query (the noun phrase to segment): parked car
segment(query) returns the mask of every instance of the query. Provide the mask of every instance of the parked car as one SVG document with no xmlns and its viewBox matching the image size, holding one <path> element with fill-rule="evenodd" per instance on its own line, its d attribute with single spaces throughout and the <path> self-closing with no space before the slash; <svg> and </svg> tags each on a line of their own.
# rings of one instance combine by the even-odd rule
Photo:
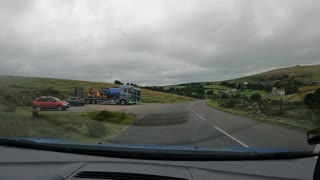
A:
<svg viewBox="0 0 320 180">
<path fill-rule="evenodd" d="M 86 104 L 85 101 L 85 99 L 80 97 L 71 97 L 66 100 L 71 106 L 80 106 L 78 105 L 82 106 Z"/>
<path fill-rule="evenodd" d="M 66 110 L 68 108 L 70 108 L 70 104 L 68 102 L 64 101 L 61 100 L 55 97 L 49 96 L 43 96 L 36 98 L 33 103 L 33 108 L 39 111 L 44 110 L 51 109 L 55 109 L 59 111 Z"/>
</svg>

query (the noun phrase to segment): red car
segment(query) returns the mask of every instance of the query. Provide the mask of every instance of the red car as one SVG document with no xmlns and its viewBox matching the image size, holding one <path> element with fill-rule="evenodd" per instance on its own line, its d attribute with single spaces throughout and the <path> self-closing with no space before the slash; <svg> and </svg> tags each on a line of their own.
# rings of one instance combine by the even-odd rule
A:
<svg viewBox="0 0 320 180">
<path fill-rule="evenodd" d="M 68 108 L 70 108 L 70 104 L 68 102 L 64 101 L 61 100 L 55 97 L 49 96 L 43 96 L 36 98 L 34 102 L 33 103 L 33 108 L 39 111 L 49 109 L 55 109 L 59 111 L 66 110 Z"/>
</svg>

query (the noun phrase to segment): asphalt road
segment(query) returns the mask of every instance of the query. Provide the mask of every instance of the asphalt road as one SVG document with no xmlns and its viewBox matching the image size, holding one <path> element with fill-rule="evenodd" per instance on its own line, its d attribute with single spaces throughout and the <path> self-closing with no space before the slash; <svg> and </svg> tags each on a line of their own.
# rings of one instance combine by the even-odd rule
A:
<svg viewBox="0 0 320 180">
<path fill-rule="evenodd" d="M 133 125 L 118 136 L 114 138 L 111 142 L 116 143 L 143 144 L 181 145 L 198 147 L 213 148 L 253 147 L 264 148 L 276 148 L 296 150 L 314 150 L 315 147 L 307 144 L 305 132 L 300 131 L 290 128 L 278 126 L 253 120 L 217 110 L 211 108 L 206 105 L 206 101 L 194 101 L 192 102 L 177 104 L 151 104 L 139 105 L 126 109 L 125 111 L 136 114 L 137 117 Z"/>
</svg>

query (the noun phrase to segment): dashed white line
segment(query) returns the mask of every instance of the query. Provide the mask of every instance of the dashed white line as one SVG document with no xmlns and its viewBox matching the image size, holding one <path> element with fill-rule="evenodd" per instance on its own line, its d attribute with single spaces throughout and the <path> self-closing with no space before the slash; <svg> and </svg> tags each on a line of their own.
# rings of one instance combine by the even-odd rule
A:
<svg viewBox="0 0 320 180">
<path fill-rule="evenodd" d="M 232 139 L 240 144 L 245 147 L 250 147 L 244 143 L 231 135 L 219 128 L 220 127 L 215 126 L 213 127 L 219 131 Z"/>
<path fill-rule="evenodd" d="M 249 146 L 238 139 L 234 137 L 228 133 L 216 126 L 213 127 L 222 133 L 227 136 L 241 145 L 245 147 L 249 147 Z M 204 121 L 208 121 L 207 120 L 199 115 L 192 110 L 194 109 L 189 108 L 192 113 L 193 113 L 202 120 Z"/>
<path fill-rule="evenodd" d="M 195 115 L 204 121 L 208 121 L 196 113 L 194 113 Z"/>
<path fill-rule="evenodd" d="M 208 121 L 207 120 L 199 115 L 192 110 L 194 109 L 189 108 L 192 113 L 193 113 L 198 117 L 204 121 Z"/>
</svg>

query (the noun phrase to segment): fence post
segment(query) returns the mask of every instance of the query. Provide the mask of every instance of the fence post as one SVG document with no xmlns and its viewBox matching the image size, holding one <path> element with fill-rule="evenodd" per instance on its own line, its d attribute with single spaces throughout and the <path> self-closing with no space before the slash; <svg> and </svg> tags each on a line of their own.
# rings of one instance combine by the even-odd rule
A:
<svg viewBox="0 0 320 180">
<path fill-rule="evenodd" d="M 282 109 L 283 99 L 281 97 L 280 104 L 280 116 L 282 113 Z"/>
</svg>

